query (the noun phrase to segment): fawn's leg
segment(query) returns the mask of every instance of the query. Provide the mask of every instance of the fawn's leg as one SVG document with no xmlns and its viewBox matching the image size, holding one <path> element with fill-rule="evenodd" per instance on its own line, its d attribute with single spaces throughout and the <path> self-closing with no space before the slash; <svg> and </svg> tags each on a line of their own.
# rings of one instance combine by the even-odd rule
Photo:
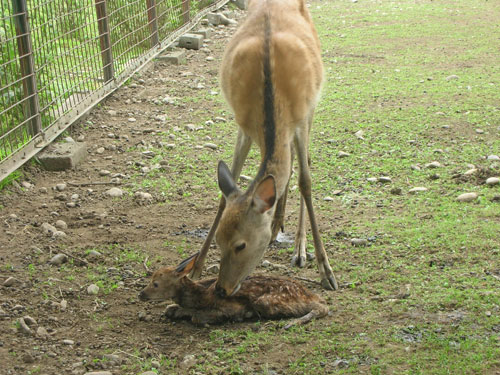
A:
<svg viewBox="0 0 500 375">
<path fill-rule="evenodd" d="M 332 290 L 337 290 L 338 286 L 321 239 L 313 208 L 311 193 L 311 178 L 308 157 L 308 150 L 309 132 L 308 126 L 299 126 L 294 140 L 298 157 L 299 167 L 299 187 L 307 209 L 312 231 L 316 257 L 322 285 L 325 289 Z"/>
<path fill-rule="evenodd" d="M 191 273 L 191 278 L 198 279 L 201 275 L 206 257 L 221 217 L 225 207 L 225 199 L 222 195 L 219 205 L 216 216 L 214 220 L 207 236 L 203 244 L 195 264 Z M 243 165 L 251 146 L 252 141 L 250 137 L 246 136 L 241 129 L 239 129 L 233 157 L 232 168 L 232 175 L 235 181 L 238 181 Z"/>
<path fill-rule="evenodd" d="M 285 331 L 289 329 L 293 326 L 306 324 L 307 323 L 314 319 L 319 318 L 324 316 L 326 315 L 322 312 L 314 309 L 310 311 L 310 312 L 303 316 L 299 318 L 294 319 L 288 322 L 284 327 Z"/>
</svg>

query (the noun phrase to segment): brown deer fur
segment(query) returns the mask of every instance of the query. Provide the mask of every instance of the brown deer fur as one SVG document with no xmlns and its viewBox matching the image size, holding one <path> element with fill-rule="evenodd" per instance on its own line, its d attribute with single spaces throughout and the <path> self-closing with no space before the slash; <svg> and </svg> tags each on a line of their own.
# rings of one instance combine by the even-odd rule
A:
<svg viewBox="0 0 500 375">
<path fill-rule="evenodd" d="M 167 307 L 166 316 L 173 319 L 189 319 L 196 324 L 208 324 L 219 323 L 230 320 L 239 321 L 250 318 L 275 319 L 297 317 L 285 329 L 295 324 L 302 324 L 314 318 L 325 316 L 328 312 L 328 307 L 323 299 L 292 279 L 274 276 L 254 275 L 242 282 L 241 287 L 233 296 L 225 298 L 218 297 L 215 292 L 215 278 L 194 282 L 186 276 L 190 271 L 196 259 L 196 255 L 189 258 L 178 267 L 165 267 L 158 270 L 154 273 L 149 284 L 139 295 L 140 300 L 165 300 L 172 299 L 176 304 Z"/>
<path fill-rule="evenodd" d="M 218 165 L 218 182 L 223 194 L 217 213 L 192 274 L 194 279 L 200 276 L 205 258 L 214 235 L 221 250 L 221 262 L 217 291 L 222 296 L 236 293 L 241 283 L 256 267 L 269 243 L 283 226 L 287 189 L 291 173 L 293 154 L 297 154 L 299 165 L 299 185 L 301 193 L 300 213 L 292 264 L 303 267 L 306 259 L 306 241 L 305 214 L 306 208 L 310 220 L 317 262 L 322 284 L 326 289 L 337 289 L 337 284 L 321 239 L 312 204 L 308 146 L 313 113 L 319 97 L 323 74 L 319 40 L 304 0 L 250 0 L 248 15 L 227 46 L 220 70 L 222 88 L 227 101 L 234 112 L 239 128 L 231 171 L 222 161 Z M 261 153 L 261 161 L 257 175 L 247 191 L 243 192 L 238 189 L 235 182 L 239 177 L 252 142 L 259 146 Z"/>
</svg>

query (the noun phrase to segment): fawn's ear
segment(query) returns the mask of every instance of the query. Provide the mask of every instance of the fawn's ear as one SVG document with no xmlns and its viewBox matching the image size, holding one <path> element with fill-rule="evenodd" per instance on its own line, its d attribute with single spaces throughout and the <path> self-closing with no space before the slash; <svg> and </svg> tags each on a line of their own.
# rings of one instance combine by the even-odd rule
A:
<svg viewBox="0 0 500 375">
<path fill-rule="evenodd" d="M 274 176 L 269 175 L 261 181 L 258 185 L 253 196 L 253 204 L 256 209 L 261 213 L 268 211 L 274 205 L 276 198 L 276 185 Z"/>
<path fill-rule="evenodd" d="M 184 276 L 188 274 L 192 269 L 193 268 L 199 254 L 199 252 L 197 252 L 184 260 L 177 266 L 176 271 L 180 276 Z"/>
<path fill-rule="evenodd" d="M 232 174 L 227 165 L 223 161 L 219 161 L 218 166 L 218 184 L 220 189 L 226 198 L 234 192 L 238 190 L 236 184 L 233 179 Z"/>
</svg>

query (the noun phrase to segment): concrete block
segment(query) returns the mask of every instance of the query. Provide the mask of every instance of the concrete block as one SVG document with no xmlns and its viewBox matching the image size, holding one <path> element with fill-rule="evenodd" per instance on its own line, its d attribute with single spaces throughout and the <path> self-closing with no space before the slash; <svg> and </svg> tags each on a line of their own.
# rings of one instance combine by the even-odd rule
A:
<svg viewBox="0 0 500 375">
<path fill-rule="evenodd" d="M 223 14 L 221 13 L 208 13 L 207 18 L 209 23 L 215 26 L 222 25 L 226 26 L 231 24 L 235 24 L 238 22 L 234 21 L 236 20 L 230 19 Z"/>
<path fill-rule="evenodd" d="M 81 142 L 69 142 L 65 143 L 56 143 L 52 144 L 38 154 L 38 159 L 44 168 L 51 171 L 59 171 L 73 168 L 83 161 L 87 154 L 87 148 L 85 143 Z"/>
<path fill-rule="evenodd" d="M 204 28 L 203 28 L 196 31 L 192 31 L 193 34 L 198 34 L 203 36 L 203 40 L 204 39 L 210 38 L 211 34 L 211 30 Z"/>
<path fill-rule="evenodd" d="M 188 49 L 192 49 L 196 50 L 200 49 L 203 43 L 203 36 L 198 34 L 194 34 L 188 33 L 190 34 L 185 34 L 179 38 L 179 47 Z"/>
<path fill-rule="evenodd" d="M 246 10 L 248 9 L 248 0 L 232 0 L 232 1 L 239 9 Z"/>
<path fill-rule="evenodd" d="M 173 51 L 167 54 L 161 55 L 156 58 L 157 62 L 158 61 L 166 62 L 171 64 L 178 65 L 185 64 L 186 62 L 186 53 L 183 49 L 178 51 Z"/>
</svg>

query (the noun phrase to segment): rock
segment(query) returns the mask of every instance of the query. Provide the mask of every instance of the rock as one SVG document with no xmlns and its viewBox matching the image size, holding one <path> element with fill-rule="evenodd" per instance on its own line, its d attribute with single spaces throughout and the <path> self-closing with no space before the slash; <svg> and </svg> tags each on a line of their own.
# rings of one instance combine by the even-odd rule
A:
<svg viewBox="0 0 500 375">
<path fill-rule="evenodd" d="M 345 158 L 350 156 L 350 154 L 346 152 L 342 151 L 339 151 L 337 155 L 338 158 Z"/>
<path fill-rule="evenodd" d="M 474 168 L 472 168 L 468 170 L 464 173 L 464 176 L 468 176 L 474 174 L 478 172 L 478 169 Z"/>
<path fill-rule="evenodd" d="M 123 362 L 123 360 L 120 356 L 113 354 L 104 354 L 103 357 L 104 358 L 108 361 L 114 366 L 119 365 Z M 157 375 L 156 372 L 155 375 Z"/>
<path fill-rule="evenodd" d="M 158 375 L 158 373 L 153 371 L 147 371 L 140 374 L 141 375 Z"/>
<path fill-rule="evenodd" d="M 132 117 L 130 117 L 129 119 L 128 117 L 128 122 L 131 122 L 132 123 L 137 121 L 137 119 Z"/>
<path fill-rule="evenodd" d="M 490 186 L 497 185 L 500 183 L 500 178 L 496 177 L 491 177 L 486 180 L 486 184 Z"/>
<path fill-rule="evenodd" d="M 354 134 L 356 138 L 363 140 L 364 140 L 363 134 L 364 136 L 364 131 L 362 130 L 360 130 L 358 131 Z"/>
<path fill-rule="evenodd" d="M 482 129 L 478 129 L 480 128 L 476 129 L 475 128 L 476 133 L 480 134 L 484 134 L 484 130 Z"/>
<path fill-rule="evenodd" d="M 73 340 L 65 339 L 63 340 L 63 344 L 68 345 L 74 345 L 74 341 Z"/>
<path fill-rule="evenodd" d="M 24 353 L 21 358 L 24 363 L 30 364 L 35 362 L 35 360 L 33 356 L 29 353 Z"/>
<path fill-rule="evenodd" d="M 108 113 L 110 116 L 115 116 L 117 115 L 117 111 L 115 110 L 109 110 Z"/>
<path fill-rule="evenodd" d="M 83 374 L 85 375 L 114 375 L 109 371 L 97 371 L 93 372 L 87 372 Z"/>
<path fill-rule="evenodd" d="M 61 220 L 57 220 L 55 224 L 55 227 L 58 228 L 63 229 L 67 229 L 68 227 L 67 223 L 65 221 Z"/>
<path fill-rule="evenodd" d="M 478 194 L 474 192 L 469 192 L 471 193 L 465 193 L 458 196 L 457 199 L 460 202 L 470 202 L 475 200 L 478 198 Z"/>
<path fill-rule="evenodd" d="M 185 130 L 190 131 L 194 131 L 195 129 L 195 125 L 191 124 L 187 124 L 184 126 Z"/>
<path fill-rule="evenodd" d="M 415 187 L 409 190 L 410 195 L 411 194 L 414 194 L 422 192 L 428 191 L 428 188 L 424 187 Z"/>
<path fill-rule="evenodd" d="M 441 166 L 441 164 L 439 162 L 435 161 L 432 162 L 425 165 L 425 168 L 440 168 Z"/>
<path fill-rule="evenodd" d="M 325 201 L 334 201 L 334 198 L 329 196 L 327 196 L 322 199 Z"/>
<path fill-rule="evenodd" d="M 28 326 L 23 318 L 19 318 L 17 322 L 18 322 L 19 326 L 18 328 L 20 332 L 21 332 L 28 335 L 32 335 L 33 333 L 29 326 Z"/>
<path fill-rule="evenodd" d="M 55 227 L 48 223 L 44 222 L 41 226 L 42 230 L 43 230 L 44 234 L 51 236 L 53 236 L 53 235 L 57 230 Z"/>
<path fill-rule="evenodd" d="M 97 295 L 99 292 L 99 287 L 97 285 L 93 284 L 90 284 L 87 289 L 87 293 L 91 295 Z"/>
<path fill-rule="evenodd" d="M 67 187 L 68 186 L 64 183 L 60 183 L 55 186 L 55 188 L 56 190 L 61 192 L 65 190 Z"/>
<path fill-rule="evenodd" d="M 23 318 L 25 322 L 29 327 L 36 326 L 37 324 L 36 320 L 33 318 L 29 316 L 27 316 L 23 317 Z"/>
<path fill-rule="evenodd" d="M 87 254 L 87 258 L 92 261 L 94 261 L 100 259 L 102 256 L 102 254 L 95 250 L 90 250 Z"/>
<path fill-rule="evenodd" d="M 215 264 L 210 266 L 206 268 L 207 273 L 212 274 L 218 274 L 219 270 L 219 265 L 217 264 Z"/>
<path fill-rule="evenodd" d="M 62 301 L 61 299 L 60 306 L 61 311 L 65 311 L 67 308 L 67 302 L 64 298 Z"/>
<path fill-rule="evenodd" d="M 262 262 L 262 266 L 266 268 L 274 267 L 273 266 L 273 264 L 267 260 L 265 260 Z"/>
<path fill-rule="evenodd" d="M 49 334 L 47 330 L 43 327 L 39 326 L 41 327 L 38 327 L 36 332 L 37 336 L 41 338 L 45 338 L 49 336 Z"/>
<path fill-rule="evenodd" d="M 10 287 L 17 283 L 19 281 L 13 277 L 8 277 L 3 283 L 2 285 L 5 287 Z"/>
<path fill-rule="evenodd" d="M 500 157 L 496 155 L 490 155 L 487 157 L 487 161 L 488 160 L 500 161 Z"/>
<path fill-rule="evenodd" d="M 100 176 L 107 176 L 111 174 L 112 173 L 108 170 L 100 170 L 99 173 Z"/>
<path fill-rule="evenodd" d="M 142 201 L 151 201 L 153 198 L 151 194 L 150 193 L 142 192 L 136 192 L 134 195 L 135 198 Z"/>
<path fill-rule="evenodd" d="M 217 145 L 216 145 L 212 143 L 205 143 L 203 146 L 203 147 L 208 148 L 214 150 L 218 149 L 217 148 Z"/>
<path fill-rule="evenodd" d="M 391 183 L 392 181 L 392 179 L 390 177 L 386 176 L 382 176 L 378 178 L 378 182 L 385 183 Z"/>
<path fill-rule="evenodd" d="M 402 189 L 398 187 L 397 187 L 390 189 L 390 193 L 394 195 L 401 195 L 402 193 Z"/>
<path fill-rule="evenodd" d="M 45 187 L 41 187 L 39 190 L 40 193 L 42 194 L 46 194 L 48 193 L 48 189 Z"/>
<path fill-rule="evenodd" d="M 105 194 L 111 197 L 122 197 L 123 195 L 123 191 L 120 189 L 116 187 L 113 187 L 105 192 Z"/>
<path fill-rule="evenodd" d="M 445 78 L 447 79 L 445 80 L 449 81 L 453 80 L 457 80 L 460 78 L 456 75 L 451 75 Z"/>
<path fill-rule="evenodd" d="M 96 153 L 99 154 L 100 154 L 104 153 L 105 149 L 104 147 L 99 147 L 98 149 L 97 147 Z"/>
<path fill-rule="evenodd" d="M 33 185 L 27 181 L 23 181 L 21 184 L 22 187 L 26 189 L 30 189 L 35 185 Z"/>
<path fill-rule="evenodd" d="M 413 170 L 420 171 L 421 169 L 419 165 L 412 165 L 411 168 Z"/>
<path fill-rule="evenodd" d="M 352 238 L 351 240 L 351 244 L 355 246 L 366 246 L 368 244 L 368 240 L 366 239 L 356 238 Z"/>
<path fill-rule="evenodd" d="M 186 355 L 183 359 L 181 363 L 179 365 L 180 368 L 184 369 L 188 369 L 192 367 L 196 364 L 196 360 L 194 355 Z"/>
<path fill-rule="evenodd" d="M 68 258 L 66 254 L 64 254 L 60 253 L 51 258 L 49 262 L 51 265 L 55 265 L 58 266 L 62 264 L 67 262 Z"/>
<path fill-rule="evenodd" d="M 371 177 L 367 178 L 367 181 L 371 183 L 374 183 L 378 181 L 379 180 L 375 177 Z"/>
<path fill-rule="evenodd" d="M 56 231 L 55 233 L 54 231 L 53 237 L 56 239 L 64 238 L 66 237 L 66 233 L 62 231 Z M 68 206 L 71 207 L 75 207 L 73 206 Z M 68 205 L 71 203 L 66 204 Z"/>
</svg>

